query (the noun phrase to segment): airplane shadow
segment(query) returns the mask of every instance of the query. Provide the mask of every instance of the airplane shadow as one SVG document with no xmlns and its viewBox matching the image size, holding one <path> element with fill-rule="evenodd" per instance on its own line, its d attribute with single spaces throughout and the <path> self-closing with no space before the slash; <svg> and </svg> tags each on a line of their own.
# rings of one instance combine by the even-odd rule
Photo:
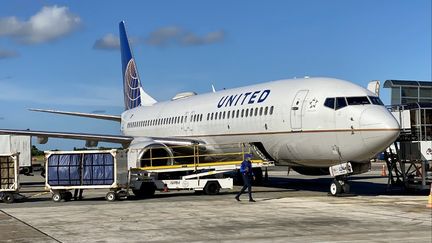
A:
<svg viewBox="0 0 432 243">
<path fill-rule="evenodd" d="M 356 195 L 361 196 L 369 196 L 392 195 L 425 195 L 425 191 L 407 191 L 401 187 L 389 186 L 385 183 L 381 183 L 365 181 L 363 180 L 382 178 L 381 176 L 362 176 L 360 177 L 355 177 L 349 178 L 348 183 L 350 184 L 351 192 L 347 195 L 354 196 Z M 286 178 L 270 177 L 268 181 L 264 183 L 263 187 L 268 187 L 284 189 L 288 189 L 298 191 L 306 191 L 321 192 L 325 193 L 329 192 L 329 187 L 333 179 L 334 178 Z"/>
</svg>

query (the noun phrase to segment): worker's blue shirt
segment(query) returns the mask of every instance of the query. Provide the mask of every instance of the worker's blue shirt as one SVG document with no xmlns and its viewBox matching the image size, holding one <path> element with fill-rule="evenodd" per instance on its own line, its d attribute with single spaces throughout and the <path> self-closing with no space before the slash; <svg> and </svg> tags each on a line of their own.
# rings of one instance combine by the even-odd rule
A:
<svg viewBox="0 0 432 243">
<path fill-rule="evenodd" d="M 254 176 L 253 170 L 252 169 L 252 165 L 250 161 L 246 160 L 245 160 L 241 163 L 240 172 L 242 174 L 247 175 Z"/>
</svg>

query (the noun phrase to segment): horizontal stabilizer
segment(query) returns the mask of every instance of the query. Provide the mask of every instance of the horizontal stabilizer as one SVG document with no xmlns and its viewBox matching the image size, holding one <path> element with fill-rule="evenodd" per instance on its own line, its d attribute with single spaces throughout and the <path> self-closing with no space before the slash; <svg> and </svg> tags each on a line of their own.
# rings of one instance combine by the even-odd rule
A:
<svg viewBox="0 0 432 243">
<path fill-rule="evenodd" d="M 92 113 L 71 112 L 63 111 L 49 110 L 39 109 L 29 109 L 30 111 L 41 112 L 51 113 L 64 115 L 77 116 L 91 118 L 95 119 L 108 120 L 114 121 L 121 122 L 121 116 L 113 115 L 96 114 Z"/>
</svg>

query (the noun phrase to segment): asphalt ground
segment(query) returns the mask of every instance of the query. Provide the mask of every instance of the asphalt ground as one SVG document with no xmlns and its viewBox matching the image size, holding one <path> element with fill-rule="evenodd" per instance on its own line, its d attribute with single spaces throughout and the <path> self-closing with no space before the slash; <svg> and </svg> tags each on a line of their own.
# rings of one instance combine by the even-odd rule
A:
<svg viewBox="0 0 432 243">
<path fill-rule="evenodd" d="M 375 166 L 371 172 L 352 177 L 350 181 L 352 194 L 341 197 L 327 196 L 331 177 L 307 177 L 292 172 L 288 175 L 285 167 L 274 167 L 269 173 L 269 180 L 265 186 L 253 187 L 255 203 L 249 203 L 246 195 L 242 196 L 242 202 L 234 201 L 235 194 L 241 187 L 235 186 L 234 190 L 227 190 L 216 196 L 198 195 L 190 191 L 157 192 L 152 199 L 138 199 L 132 196 L 125 200 L 113 202 L 104 201 L 106 190 L 92 190 L 84 191 L 84 200 L 55 203 L 51 201 L 50 194 L 43 192 L 42 177 L 36 176 L 23 178 L 22 194 L 28 198 L 12 204 L 0 203 L 0 242 L 194 242 L 384 242 L 432 242 L 432 210 L 427 208 L 428 193 L 408 194 L 399 188 L 387 188 L 387 178 L 380 176 L 380 166 Z"/>
</svg>

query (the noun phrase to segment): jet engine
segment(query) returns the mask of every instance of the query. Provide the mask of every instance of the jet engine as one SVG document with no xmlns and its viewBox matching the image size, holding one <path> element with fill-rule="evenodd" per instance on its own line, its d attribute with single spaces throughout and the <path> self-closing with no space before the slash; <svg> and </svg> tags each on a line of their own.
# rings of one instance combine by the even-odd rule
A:
<svg viewBox="0 0 432 243">
<path fill-rule="evenodd" d="M 160 166 L 169 165 L 173 165 L 174 160 L 173 159 L 173 150 L 166 145 L 162 143 L 157 142 L 151 139 L 145 139 L 147 140 L 136 141 L 132 142 L 129 148 L 128 157 L 129 155 L 129 161 L 133 161 L 136 162 L 136 167 Z"/>
</svg>

